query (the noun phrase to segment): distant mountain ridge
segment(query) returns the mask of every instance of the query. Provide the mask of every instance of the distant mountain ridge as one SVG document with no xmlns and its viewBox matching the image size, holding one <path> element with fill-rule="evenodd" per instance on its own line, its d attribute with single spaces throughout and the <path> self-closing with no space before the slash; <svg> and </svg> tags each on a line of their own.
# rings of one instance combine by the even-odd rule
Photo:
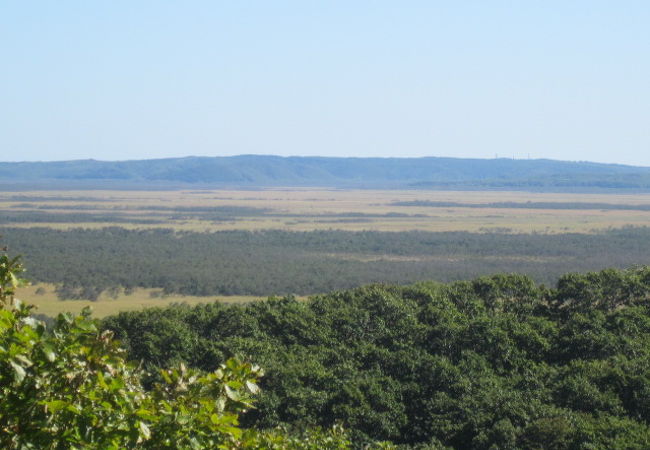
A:
<svg viewBox="0 0 650 450">
<path fill-rule="evenodd" d="M 285 157 L 261 155 L 242 155 L 225 157 L 193 157 L 124 161 L 81 160 L 49 162 L 0 162 L 0 185 L 7 189 L 12 186 L 39 185 L 55 188 L 72 187 L 180 187 L 184 186 L 248 188 L 281 187 L 381 188 L 388 189 L 431 188 L 456 189 L 579 190 L 617 189 L 650 190 L 650 167 L 643 167 L 585 162 L 571 162 L 542 159 L 534 160 L 494 159 L 469 159 L 438 157 L 406 158 Z"/>
</svg>

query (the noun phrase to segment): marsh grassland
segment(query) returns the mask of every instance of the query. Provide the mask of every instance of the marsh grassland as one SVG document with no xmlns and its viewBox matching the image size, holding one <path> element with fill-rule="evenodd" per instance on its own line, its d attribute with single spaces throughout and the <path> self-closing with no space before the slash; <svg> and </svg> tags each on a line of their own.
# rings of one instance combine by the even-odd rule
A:
<svg viewBox="0 0 650 450">
<path fill-rule="evenodd" d="M 121 227 L 132 229 L 159 228 L 199 232 L 229 230 L 252 230 L 275 229 L 294 231 L 326 230 L 330 229 L 354 231 L 368 230 L 381 231 L 459 231 L 482 232 L 490 231 L 554 233 L 578 232 L 583 233 L 625 226 L 644 226 L 650 224 L 650 194 L 582 194 L 487 191 L 401 191 L 297 189 L 269 189 L 244 191 L 204 190 L 196 191 L 50 191 L 6 193 L 0 195 L 0 225 L 20 227 L 50 227 L 55 229 Z"/>
<path fill-rule="evenodd" d="M 172 303 L 247 302 L 273 295 L 308 295 L 379 282 L 406 284 L 426 280 L 447 282 L 497 272 L 522 272 L 551 285 L 560 273 L 647 264 L 650 251 L 650 194 L 573 194 L 488 191 L 399 191 L 308 189 L 270 189 L 266 190 L 108 191 L 45 191 L 0 193 L 0 234 L 13 251 L 23 254 L 35 285 L 19 293 L 46 315 L 91 305 L 98 316 Z"/>
</svg>

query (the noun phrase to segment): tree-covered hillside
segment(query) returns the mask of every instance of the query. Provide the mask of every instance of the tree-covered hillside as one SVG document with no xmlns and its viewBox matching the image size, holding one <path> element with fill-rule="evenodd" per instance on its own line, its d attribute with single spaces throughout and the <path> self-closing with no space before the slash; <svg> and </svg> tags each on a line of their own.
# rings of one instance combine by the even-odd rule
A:
<svg viewBox="0 0 650 450">
<path fill-rule="evenodd" d="M 397 444 L 462 449 L 515 448 L 529 449 L 650 448 L 650 268 L 622 270 L 563 275 L 555 289 L 547 289 L 520 275 L 498 275 L 448 284 L 428 282 L 406 287 L 375 285 L 313 297 L 305 303 L 287 297 L 243 306 L 212 304 L 191 308 L 182 306 L 125 313 L 105 320 L 102 326 L 115 332 L 133 359 L 151 368 L 182 362 L 209 371 L 231 356 L 254 360 L 266 370 L 258 406 L 242 418 L 247 426 L 269 427 L 281 424 L 301 426 L 344 424 L 358 446 L 369 440 L 389 440 Z"/>
<path fill-rule="evenodd" d="M 0 163 L 0 182 L 14 187 L 33 185 L 63 188 L 82 187 L 164 187 L 188 185 L 256 187 L 283 186 L 315 186 L 349 188 L 462 188 L 485 189 L 582 190 L 623 189 L 650 190 L 650 168 L 608 164 L 546 160 L 470 159 L 437 157 L 417 158 L 345 158 L 323 157 L 288 157 L 253 155 L 241 155 L 229 157 L 194 157 L 131 161 L 108 161 L 86 160 L 49 162 Z"/>
</svg>

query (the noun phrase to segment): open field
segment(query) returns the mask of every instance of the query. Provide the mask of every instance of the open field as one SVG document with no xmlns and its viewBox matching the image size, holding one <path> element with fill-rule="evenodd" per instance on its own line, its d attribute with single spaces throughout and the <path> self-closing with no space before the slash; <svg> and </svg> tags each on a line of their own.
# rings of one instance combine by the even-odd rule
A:
<svg viewBox="0 0 650 450">
<path fill-rule="evenodd" d="M 130 229 L 172 228 L 179 231 L 207 231 L 279 229 L 293 231 L 306 231 L 335 229 L 353 231 L 371 230 L 378 231 L 460 231 L 483 232 L 489 231 L 554 233 L 577 232 L 585 233 L 628 225 L 645 226 L 650 224 L 650 194 L 568 194 L 489 191 L 398 191 L 299 189 L 268 189 L 244 191 L 209 190 L 193 191 L 43 191 L 0 194 L 0 226 L 23 227 L 41 226 L 62 229 L 118 226 Z M 544 204 L 543 208 L 529 207 L 529 203 Z M 447 203 L 454 206 L 430 206 Z M 510 202 L 519 207 L 505 207 Z M 577 204 L 573 210 L 566 204 Z"/>
<path fill-rule="evenodd" d="M 151 307 L 162 307 L 174 304 L 184 304 L 193 305 L 212 302 L 237 303 L 244 303 L 259 300 L 263 297 L 253 296 L 198 296 L 180 295 L 156 296 L 157 289 L 136 288 L 131 295 L 119 294 L 114 298 L 103 292 L 97 301 L 81 300 L 58 300 L 54 290 L 54 285 L 47 283 L 39 283 L 33 285 L 20 288 L 17 293 L 17 297 L 23 301 L 37 306 L 36 313 L 44 314 L 48 316 L 53 317 L 62 312 L 70 312 L 77 313 L 87 306 L 92 308 L 94 317 L 100 318 L 123 311 L 131 311 Z"/>
<path fill-rule="evenodd" d="M 272 295 L 307 295 L 380 282 L 407 284 L 425 280 L 451 281 L 500 272 L 526 273 L 537 281 L 552 285 L 562 273 L 649 264 L 650 240 L 650 194 L 573 194 L 488 191 L 405 191 L 301 189 L 268 189 L 243 191 L 212 190 L 178 191 L 45 191 L 0 193 L 0 236 L 12 253 L 22 254 L 29 271 L 26 276 L 45 289 L 38 295 L 34 286 L 23 290 L 19 295 L 38 306 L 40 312 L 51 316 L 63 310 L 76 311 L 91 305 L 99 317 L 122 311 L 179 303 L 193 304 L 213 301 L 246 302 Z M 127 285 L 134 293 L 111 298 L 110 292 L 123 292 Z M 60 301 L 57 297 L 94 299 L 98 301 L 80 300 Z"/>
</svg>

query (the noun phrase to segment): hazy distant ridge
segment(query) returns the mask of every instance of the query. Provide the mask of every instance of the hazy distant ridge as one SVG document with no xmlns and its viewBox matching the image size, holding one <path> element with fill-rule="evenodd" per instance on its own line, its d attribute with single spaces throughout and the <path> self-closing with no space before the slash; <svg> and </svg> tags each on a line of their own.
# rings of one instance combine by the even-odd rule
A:
<svg viewBox="0 0 650 450">
<path fill-rule="evenodd" d="M 289 157 L 250 155 L 227 157 L 194 157 L 114 162 L 110 161 L 80 160 L 75 161 L 0 163 L 0 184 L 46 183 L 55 187 L 60 184 L 145 186 L 150 185 L 205 185 L 239 187 L 306 186 L 373 188 L 409 188 L 413 187 L 547 189 L 595 188 L 608 189 L 650 189 L 650 168 L 586 162 L 572 162 L 548 160 L 472 159 L 428 157 L 424 158 L 344 158 L 322 157 Z"/>
</svg>

